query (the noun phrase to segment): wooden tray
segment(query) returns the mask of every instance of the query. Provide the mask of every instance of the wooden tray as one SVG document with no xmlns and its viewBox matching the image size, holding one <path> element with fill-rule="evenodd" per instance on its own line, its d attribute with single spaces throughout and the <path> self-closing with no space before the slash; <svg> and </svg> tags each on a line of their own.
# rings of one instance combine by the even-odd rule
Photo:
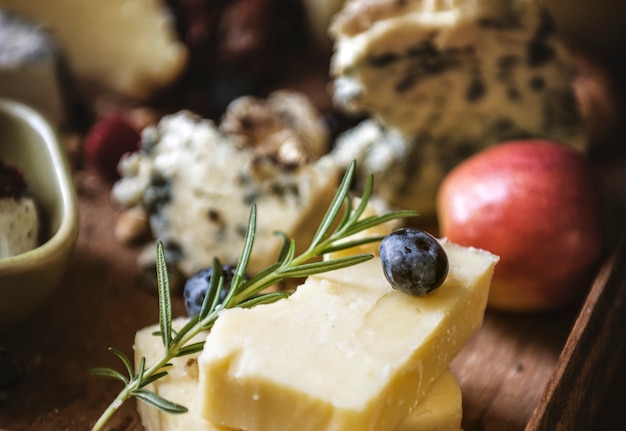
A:
<svg viewBox="0 0 626 431">
<path fill-rule="evenodd" d="M 80 234 L 71 267 L 57 296 L 34 318 L 14 329 L 0 334 L 0 344 L 14 354 L 24 371 L 21 383 L 0 405 L 0 429 L 13 431 L 30 430 L 87 430 L 120 389 L 119 383 L 92 377 L 87 370 L 95 366 L 122 366 L 106 348 L 115 347 L 131 356 L 134 331 L 157 321 L 158 316 L 156 293 L 139 289 L 138 272 L 135 259 L 139 250 L 124 247 L 111 238 L 116 216 L 109 199 L 109 189 L 88 173 L 80 173 L 76 180 L 80 206 Z M 602 267 L 582 308 L 541 316 L 518 316 L 488 312 L 483 327 L 450 366 L 461 382 L 464 395 L 464 431 L 572 430 L 593 429 L 594 419 L 623 350 L 624 339 L 621 335 L 624 321 L 626 269 L 618 263 L 624 261 L 624 242 L 620 241 Z M 125 404 L 110 423 L 110 430 L 142 431 L 142 427 L 135 409 L 135 400 Z M 606 416 L 613 421 L 623 419 L 625 412 L 621 409 Z M 174 314 L 181 314 L 185 311 L 180 300 L 174 300 Z"/>
</svg>

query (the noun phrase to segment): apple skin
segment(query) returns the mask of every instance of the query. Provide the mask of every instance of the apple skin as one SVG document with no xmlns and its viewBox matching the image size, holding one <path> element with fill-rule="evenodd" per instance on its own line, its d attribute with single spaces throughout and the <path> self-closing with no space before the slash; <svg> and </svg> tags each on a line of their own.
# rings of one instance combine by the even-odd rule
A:
<svg viewBox="0 0 626 431">
<path fill-rule="evenodd" d="M 457 165 L 444 179 L 438 191 L 437 200 L 438 221 L 441 235 L 458 244 L 487 250 L 501 257 L 494 273 L 488 304 L 491 309 L 520 312 L 534 312 L 549 311 L 568 306 L 580 299 L 588 286 L 603 249 L 603 228 L 601 212 L 601 186 L 599 176 L 585 155 L 563 145 L 543 140 L 522 140 L 502 143 L 476 154 Z"/>
</svg>

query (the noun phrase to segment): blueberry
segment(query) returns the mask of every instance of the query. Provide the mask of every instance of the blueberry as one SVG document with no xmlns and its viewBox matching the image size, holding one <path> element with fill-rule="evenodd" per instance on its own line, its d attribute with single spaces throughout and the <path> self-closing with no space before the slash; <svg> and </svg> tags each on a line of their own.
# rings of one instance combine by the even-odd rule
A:
<svg viewBox="0 0 626 431">
<path fill-rule="evenodd" d="M 186 281 L 183 292 L 184 302 L 187 313 L 190 317 L 194 317 L 200 313 L 204 299 L 210 286 L 212 276 L 214 268 L 210 267 L 201 270 L 194 274 Z M 223 301 L 230 289 L 235 270 L 235 266 L 229 265 L 222 265 L 222 270 L 224 279 L 222 289 L 219 294 L 219 304 Z"/>
<path fill-rule="evenodd" d="M 449 263 L 445 251 L 437 239 L 422 230 L 411 228 L 403 228 L 394 231 L 383 239 L 379 248 L 379 252 L 384 274 L 393 288 L 414 296 L 423 296 L 430 293 L 441 285 L 447 276 Z"/>
</svg>

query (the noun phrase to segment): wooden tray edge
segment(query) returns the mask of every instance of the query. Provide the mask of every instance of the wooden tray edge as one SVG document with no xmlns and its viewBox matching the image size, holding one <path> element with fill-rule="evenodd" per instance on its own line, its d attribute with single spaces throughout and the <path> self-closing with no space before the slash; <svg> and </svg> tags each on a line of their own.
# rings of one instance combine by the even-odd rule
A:
<svg viewBox="0 0 626 431">
<path fill-rule="evenodd" d="M 607 259 L 601 267 L 584 302 L 540 401 L 527 426 L 525 431 L 585 430 L 592 429 L 599 406 L 602 402 L 612 376 L 626 349 L 626 337 L 617 329 L 626 327 L 626 265 L 620 265 L 626 261 L 626 237 L 622 233 Z"/>
</svg>

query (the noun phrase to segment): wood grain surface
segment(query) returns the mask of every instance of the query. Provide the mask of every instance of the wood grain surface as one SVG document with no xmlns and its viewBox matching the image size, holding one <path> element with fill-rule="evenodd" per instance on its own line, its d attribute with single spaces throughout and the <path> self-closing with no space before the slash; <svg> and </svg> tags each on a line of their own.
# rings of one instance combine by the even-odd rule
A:
<svg viewBox="0 0 626 431">
<path fill-rule="evenodd" d="M 139 249 L 122 246 L 112 238 L 116 214 L 109 198 L 109 185 L 102 183 L 91 172 L 76 172 L 76 183 L 80 205 L 80 234 L 72 262 L 61 287 L 50 303 L 28 322 L 0 334 L 0 344 L 14 354 L 23 369 L 23 377 L 16 389 L 4 400 L 0 401 L 0 429 L 14 431 L 88 430 L 121 388 L 117 382 L 100 379 L 89 374 L 90 367 L 111 366 L 121 370 L 121 363 L 106 349 L 112 345 L 130 356 L 135 331 L 158 320 L 157 298 L 155 292 L 143 289 L 136 261 Z M 506 431 L 531 430 L 625 429 L 626 404 L 620 388 L 612 389 L 610 381 L 625 382 L 618 369 L 624 337 L 623 330 L 624 265 L 610 259 L 602 270 L 580 316 L 579 307 L 544 315 L 513 315 L 488 312 L 482 328 L 450 365 L 463 390 L 465 431 Z M 133 400 L 124 405 L 109 424 L 109 431 L 143 431 Z M 185 312 L 179 296 L 174 301 L 174 315 Z M 598 411 L 604 428 L 593 428 Z M 605 398 L 612 390 L 619 395 L 605 404 Z M 622 253 L 612 259 L 624 259 Z"/>
<path fill-rule="evenodd" d="M 463 390 L 464 431 L 581 430 L 626 431 L 626 415 L 625 324 L 626 261 L 622 244 L 601 268 L 585 302 L 561 312 L 542 315 L 514 315 L 487 311 L 484 325 L 450 365 Z M 106 366 L 122 369 L 121 362 L 106 349 L 113 346 L 131 357 L 135 331 L 158 321 L 158 303 L 156 292 L 143 289 L 136 260 L 141 249 L 123 246 L 113 238 L 116 213 L 110 199 L 110 184 L 103 183 L 92 172 L 76 169 L 75 184 L 79 199 L 80 233 L 72 261 L 59 290 L 52 300 L 30 320 L 12 329 L 0 332 L 0 344 L 14 355 L 24 372 L 19 385 L 0 402 L 0 431 L 73 431 L 88 430 L 122 387 L 117 382 L 93 377 L 88 368 Z M 597 161 L 605 179 L 606 194 L 619 215 L 626 206 L 626 148 L 620 140 L 613 140 L 610 155 Z M 294 81 L 281 81 L 314 97 L 316 105 L 327 108 L 329 102 L 324 91 L 325 81 L 317 71 L 311 71 L 311 79 L 301 79 L 302 73 L 293 73 Z M 122 406 L 107 427 L 111 431 L 143 431 L 134 399 Z M 624 217 L 612 217 L 609 237 L 616 239 L 626 231 Z M 179 296 L 173 299 L 174 315 L 184 314 L 184 308 Z"/>
</svg>

